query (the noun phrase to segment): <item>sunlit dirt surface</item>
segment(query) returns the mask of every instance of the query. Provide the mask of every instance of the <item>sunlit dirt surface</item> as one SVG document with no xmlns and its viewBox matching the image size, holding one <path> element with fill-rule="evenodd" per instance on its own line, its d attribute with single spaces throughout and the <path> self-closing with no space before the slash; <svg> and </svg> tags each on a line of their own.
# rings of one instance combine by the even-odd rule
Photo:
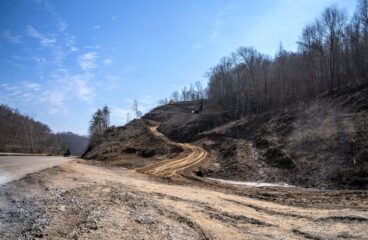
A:
<svg viewBox="0 0 368 240">
<path fill-rule="evenodd" d="M 368 196 L 366 191 L 328 191 L 312 190 L 290 187 L 286 188 L 278 187 L 259 188 L 242 186 L 228 186 L 197 181 L 188 181 L 162 180 L 139 174 L 134 171 L 121 168 L 108 168 L 80 160 L 31 174 L 20 180 L 12 182 L 0 188 L 0 239 L 31 239 L 37 237 L 48 239 L 222 239 L 368 239 Z"/>
<path fill-rule="evenodd" d="M 163 177 L 178 177 L 186 172 L 186 170 L 190 169 L 196 166 L 206 159 L 208 152 L 201 147 L 197 146 L 187 143 L 177 143 L 171 140 L 165 136 L 161 133 L 157 131 L 158 125 L 149 128 L 152 134 L 166 142 L 173 145 L 176 145 L 186 150 L 186 151 L 190 153 L 183 156 L 179 155 L 176 159 L 170 159 L 162 161 L 149 165 L 138 170 L 139 172 L 151 175 Z"/>
</svg>

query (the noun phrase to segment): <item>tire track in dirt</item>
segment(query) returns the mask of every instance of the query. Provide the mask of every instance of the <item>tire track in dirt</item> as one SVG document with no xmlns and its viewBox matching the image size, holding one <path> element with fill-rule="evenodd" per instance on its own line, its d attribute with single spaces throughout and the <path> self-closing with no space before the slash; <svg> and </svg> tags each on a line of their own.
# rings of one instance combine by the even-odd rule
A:
<svg viewBox="0 0 368 240">
<path fill-rule="evenodd" d="M 171 159 L 158 162 L 160 163 L 155 163 L 145 167 L 138 170 L 138 172 L 156 176 L 167 177 L 181 176 L 184 171 L 194 166 L 199 164 L 201 162 L 208 156 L 208 152 L 201 147 L 197 146 L 187 143 L 179 143 L 175 142 L 168 138 L 156 129 L 160 126 L 158 125 L 149 128 L 152 134 L 155 136 L 172 145 L 178 146 L 190 151 L 190 154 L 184 157 L 182 157 L 175 159 Z"/>
</svg>

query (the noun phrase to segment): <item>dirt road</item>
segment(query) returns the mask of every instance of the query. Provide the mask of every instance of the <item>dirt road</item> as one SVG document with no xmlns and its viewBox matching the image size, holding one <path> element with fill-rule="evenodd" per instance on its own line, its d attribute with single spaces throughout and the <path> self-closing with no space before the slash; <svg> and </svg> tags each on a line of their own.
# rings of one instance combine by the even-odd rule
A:
<svg viewBox="0 0 368 240">
<path fill-rule="evenodd" d="M 161 176 L 172 176 L 171 180 L 161 179 L 147 175 L 140 174 L 135 171 L 117 167 L 108 167 L 97 162 L 77 160 L 30 175 L 22 179 L 0 187 L 0 239 L 31 239 L 35 238 L 56 239 L 368 239 L 368 191 L 327 191 L 310 189 L 273 187 L 258 188 L 245 186 L 231 186 L 199 181 L 181 181 L 177 176 L 186 169 L 206 157 L 205 151 L 193 145 L 185 144 L 188 156 L 166 161 L 149 167 L 149 173 Z M 151 131 L 158 136 L 165 138 L 153 127 Z"/>
<path fill-rule="evenodd" d="M 54 156 L 0 156 L 0 185 L 23 177 L 27 174 L 35 172 L 61 164 L 71 160 L 71 158 L 67 158 Z"/>
<path fill-rule="evenodd" d="M 177 178 L 181 174 L 186 170 L 197 165 L 202 161 L 205 160 L 208 154 L 207 151 L 200 147 L 187 143 L 177 143 L 171 140 L 165 136 L 157 130 L 158 125 L 149 128 L 152 134 L 161 139 L 172 145 L 176 145 L 185 149 L 190 153 L 185 156 L 180 155 L 175 159 L 170 159 L 163 161 L 147 166 L 139 170 L 139 172 L 152 175 L 164 177 L 172 177 L 176 176 Z"/>
</svg>

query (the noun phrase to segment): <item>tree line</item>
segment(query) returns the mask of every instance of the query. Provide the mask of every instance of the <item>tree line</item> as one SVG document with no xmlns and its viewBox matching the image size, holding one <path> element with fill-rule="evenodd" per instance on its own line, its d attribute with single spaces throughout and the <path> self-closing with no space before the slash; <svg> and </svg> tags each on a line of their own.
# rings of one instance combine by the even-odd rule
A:
<svg viewBox="0 0 368 240">
<path fill-rule="evenodd" d="M 68 148 L 70 148 L 73 155 L 80 155 L 84 150 L 89 139 L 86 137 L 71 133 L 53 133 L 47 124 L 45 124 L 36 120 L 32 117 L 21 113 L 16 109 L 11 108 L 6 105 L 0 104 L 0 152 L 14 152 L 23 153 L 46 154 L 61 154 Z"/>
<path fill-rule="evenodd" d="M 158 105 L 163 105 L 167 104 L 172 101 L 172 102 L 185 101 L 194 101 L 202 99 L 206 99 L 208 94 L 207 89 L 208 88 L 203 88 L 202 83 L 198 81 L 193 84 L 192 82 L 189 86 L 190 87 L 184 87 L 179 91 L 177 90 L 173 92 L 170 96 L 165 98 L 158 101 Z"/>
<path fill-rule="evenodd" d="M 295 53 L 284 50 L 281 44 L 276 56 L 272 58 L 259 52 L 253 47 L 241 47 L 228 56 L 221 59 L 219 63 L 208 72 L 208 97 L 211 102 L 218 104 L 234 113 L 234 118 L 260 113 L 264 111 L 277 108 L 298 101 L 314 97 L 320 94 L 330 92 L 350 84 L 359 84 L 368 81 L 368 0 L 360 0 L 352 18 L 348 20 L 346 12 L 333 5 L 325 9 L 319 18 L 305 26 L 298 42 L 298 49 Z"/>
</svg>

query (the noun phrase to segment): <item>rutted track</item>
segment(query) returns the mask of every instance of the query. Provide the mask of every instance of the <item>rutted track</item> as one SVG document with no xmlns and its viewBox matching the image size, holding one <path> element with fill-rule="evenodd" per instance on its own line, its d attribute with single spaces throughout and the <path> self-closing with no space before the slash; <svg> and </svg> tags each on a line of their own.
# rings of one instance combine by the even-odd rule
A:
<svg viewBox="0 0 368 240">
<path fill-rule="evenodd" d="M 19 181 L 13 182 L 0 188 L 0 239 L 32 239 L 42 236 L 47 239 L 210 239 L 352 239 L 367 239 L 368 233 L 367 197 L 366 192 L 314 191 L 290 188 L 246 188 L 238 189 L 248 196 L 240 195 L 203 185 L 198 186 L 190 184 L 177 185 L 172 183 L 159 182 L 130 170 L 119 168 L 106 168 L 102 166 L 94 166 L 83 161 L 79 162 L 73 161 L 56 168 L 52 168 L 39 173 L 35 173 Z M 304 203 L 294 204 L 304 199 L 312 204 L 308 207 Z"/>
<path fill-rule="evenodd" d="M 179 176 L 186 170 L 201 163 L 206 158 L 208 154 L 206 150 L 198 146 L 193 145 L 188 143 L 178 143 L 171 140 L 157 130 L 158 125 L 149 128 L 152 134 L 170 144 L 178 146 L 188 150 L 190 154 L 184 157 L 180 157 L 176 159 L 172 159 L 161 161 L 157 163 L 150 165 L 138 170 L 139 172 L 152 175 L 164 177 L 168 177 Z"/>
</svg>

